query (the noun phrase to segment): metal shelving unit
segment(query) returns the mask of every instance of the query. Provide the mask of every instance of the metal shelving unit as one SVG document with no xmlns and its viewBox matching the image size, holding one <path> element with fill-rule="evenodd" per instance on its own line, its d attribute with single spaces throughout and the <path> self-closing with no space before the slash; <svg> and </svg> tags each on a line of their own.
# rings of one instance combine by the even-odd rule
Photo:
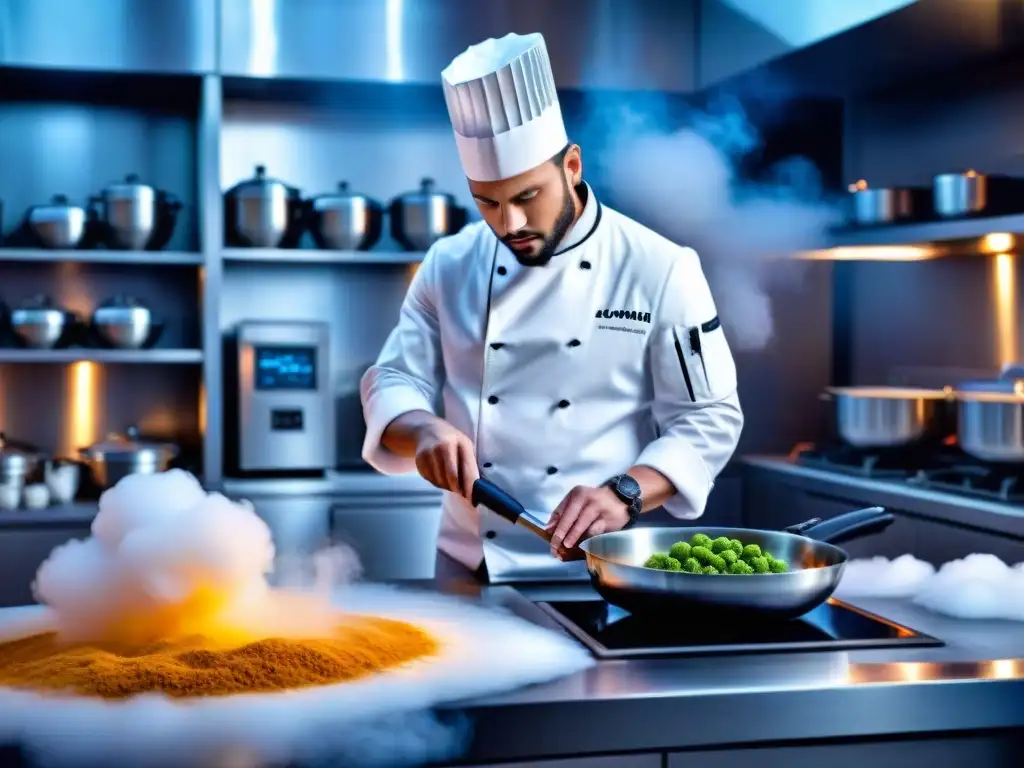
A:
<svg viewBox="0 0 1024 768">
<path fill-rule="evenodd" d="M 88 250 L 61 250 L 6 248 L 0 247 L 0 262 L 81 263 L 139 265 L 197 266 L 203 265 L 203 255 L 197 252 L 150 251 Z"/>
<path fill-rule="evenodd" d="M 110 364 L 162 364 L 185 365 L 201 364 L 204 359 L 203 351 L 198 349 L 142 349 L 138 350 L 73 348 L 63 349 L 46 349 L 0 348 L 0 364 L 20 363 L 53 364 L 67 364 L 79 362 L 90 362 Z"/>
<path fill-rule="evenodd" d="M 227 248 L 222 251 L 222 256 L 225 261 L 232 262 L 285 263 L 356 265 L 391 264 L 399 265 L 420 263 L 425 254 L 420 252 L 354 251 L 340 251 L 309 249 L 272 249 L 250 248 Z"/>
<path fill-rule="evenodd" d="M 933 221 L 838 230 L 832 238 L 831 247 L 891 246 L 949 242 L 964 240 L 975 240 L 997 233 L 1017 234 L 1024 233 L 1024 214 L 1003 215 L 1005 216 L 976 217 L 942 221 Z"/>
</svg>

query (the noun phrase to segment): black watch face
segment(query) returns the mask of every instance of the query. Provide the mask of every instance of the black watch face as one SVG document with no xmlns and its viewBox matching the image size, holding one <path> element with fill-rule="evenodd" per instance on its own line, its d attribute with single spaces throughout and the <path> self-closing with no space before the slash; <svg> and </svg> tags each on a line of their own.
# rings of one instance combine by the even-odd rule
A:
<svg viewBox="0 0 1024 768">
<path fill-rule="evenodd" d="M 628 498 L 633 499 L 640 495 L 641 489 L 638 482 L 632 476 L 624 475 L 617 480 L 617 489 L 619 493 Z"/>
</svg>

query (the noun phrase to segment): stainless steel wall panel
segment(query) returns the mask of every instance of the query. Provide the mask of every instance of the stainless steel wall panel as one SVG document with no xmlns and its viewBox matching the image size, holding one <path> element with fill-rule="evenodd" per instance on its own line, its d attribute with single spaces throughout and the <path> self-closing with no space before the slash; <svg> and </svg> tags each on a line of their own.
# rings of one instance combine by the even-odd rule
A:
<svg viewBox="0 0 1024 768">
<path fill-rule="evenodd" d="M 464 48 L 489 37 L 540 31 L 546 36 L 556 81 L 561 88 L 637 89 L 687 92 L 694 88 L 696 53 L 696 5 L 692 0 L 507 0 L 263 0 L 222 0 L 221 71 L 227 75 L 439 84 L 440 71 Z"/>
<path fill-rule="evenodd" d="M 4 0 L 0 5 L 0 65 L 127 72 L 198 73 L 213 71 L 216 65 L 217 0 Z"/>
</svg>

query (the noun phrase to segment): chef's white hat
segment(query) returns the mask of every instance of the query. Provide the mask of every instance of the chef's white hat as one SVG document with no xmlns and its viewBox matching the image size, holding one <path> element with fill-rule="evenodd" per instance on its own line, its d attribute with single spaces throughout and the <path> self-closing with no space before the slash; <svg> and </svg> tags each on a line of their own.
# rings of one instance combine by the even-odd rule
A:
<svg viewBox="0 0 1024 768">
<path fill-rule="evenodd" d="M 474 181 L 493 181 L 512 177 L 531 169 L 552 158 L 568 144 L 550 63 L 543 36 L 537 33 L 526 35 L 509 34 L 500 39 L 489 39 L 471 47 L 454 59 L 442 73 L 443 87 L 460 157 L 466 176 Z"/>
</svg>

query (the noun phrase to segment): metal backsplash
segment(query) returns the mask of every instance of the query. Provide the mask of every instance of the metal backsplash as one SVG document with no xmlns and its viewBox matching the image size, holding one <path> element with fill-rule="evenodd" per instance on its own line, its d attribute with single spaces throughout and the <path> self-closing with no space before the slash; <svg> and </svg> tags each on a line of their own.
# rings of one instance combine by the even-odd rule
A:
<svg viewBox="0 0 1024 768">
<path fill-rule="evenodd" d="M 852 381 L 862 384 L 917 384 L 929 386 L 954 382 L 967 375 L 992 375 L 1015 349 L 1020 360 L 1019 296 L 1024 296 L 1018 257 L 1001 263 L 989 255 L 973 258 L 904 263 L 860 263 L 848 265 L 853 281 Z M 928 184 L 935 173 L 970 169 L 999 174 L 1024 175 L 1024 136 L 1018 128 L 1024 119 L 1024 87 L 1019 63 L 968 73 L 961 77 L 849 105 L 845 152 L 846 179 L 864 178 L 874 186 Z M 1005 307 L 1008 300 L 1018 306 Z"/>
<path fill-rule="evenodd" d="M 456 53 L 481 40 L 513 33 L 541 32 L 546 35 L 556 81 L 564 88 L 636 89 L 685 92 L 695 88 L 696 16 L 694 0 L 523 0 L 317 0 L 253 2 L 246 0 L 222 0 L 221 66 L 223 74 L 310 79 L 321 78 L 436 84 L 441 71 Z"/>
<path fill-rule="evenodd" d="M 216 67 L 217 3 L 211 0 L 37 0 L 4 0 L 0 5 L 0 66 L 159 72 L 210 72 Z"/>
</svg>

